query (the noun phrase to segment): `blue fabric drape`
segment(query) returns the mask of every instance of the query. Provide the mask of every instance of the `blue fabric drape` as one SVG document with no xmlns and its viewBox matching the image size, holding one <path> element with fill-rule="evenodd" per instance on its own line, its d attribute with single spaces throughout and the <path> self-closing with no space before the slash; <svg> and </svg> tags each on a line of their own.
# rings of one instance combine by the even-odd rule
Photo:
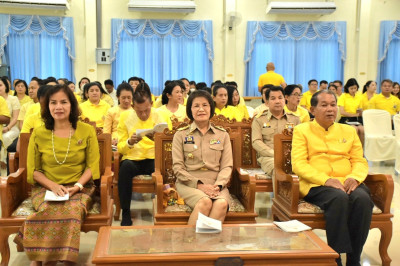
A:
<svg viewBox="0 0 400 266">
<path fill-rule="evenodd" d="M 71 17 L 57 17 L 14 15 L 0 14 L 0 56 L 4 62 L 10 65 L 11 79 L 19 78 L 28 81 L 34 76 L 41 78 L 45 78 L 49 76 L 53 76 L 57 78 L 65 78 L 75 81 L 73 60 L 75 59 L 75 49 L 74 40 L 73 21 Z"/>
<path fill-rule="evenodd" d="M 259 96 L 258 87 L 258 82 L 259 76 L 265 72 L 265 67 L 267 62 L 274 62 L 276 67 L 275 72 L 283 75 L 287 84 L 303 84 L 303 92 L 307 90 L 307 83 L 309 79 L 326 80 L 331 81 L 336 79 L 343 80 L 343 75 L 344 65 L 346 58 L 346 22 L 269 22 L 249 21 L 247 25 L 247 31 L 244 61 L 245 65 L 245 95 L 250 96 Z"/>
<path fill-rule="evenodd" d="M 400 21 L 382 21 L 380 27 L 379 47 L 378 54 L 378 64 L 377 83 L 379 84 L 384 79 L 390 79 L 399 82 L 400 78 Z"/>
<path fill-rule="evenodd" d="M 153 94 L 157 95 L 161 94 L 166 80 L 178 79 L 184 77 L 190 80 L 204 81 L 210 84 L 213 79 L 213 71 L 212 64 L 214 56 L 213 52 L 212 25 L 212 21 L 159 20 L 134 20 L 112 19 L 111 57 L 112 65 L 112 71 L 111 78 L 116 84 L 120 84 L 123 80 L 127 80 L 132 76 L 136 76 L 144 78 L 149 85 Z"/>
</svg>

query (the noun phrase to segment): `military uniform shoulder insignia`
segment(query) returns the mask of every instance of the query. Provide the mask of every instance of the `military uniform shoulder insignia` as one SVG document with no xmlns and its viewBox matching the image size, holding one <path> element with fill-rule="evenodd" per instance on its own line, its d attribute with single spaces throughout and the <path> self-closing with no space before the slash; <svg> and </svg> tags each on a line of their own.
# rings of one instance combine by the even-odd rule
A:
<svg viewBox="0 0 400 266">
<path fill-rule="evenodd" d="M 254 117 L 257 118 L 258 118 L 264 115 L 267 115 L 268 111 L 268 110 L 269 109 L 265 110 L 261 113 L 259 113 Z"/>
<path fill-rule="evenodd" d="M 220 130 L 226 132 L 226 129 L 220 126 L 215 126 L 215 128 Z"/>
<path fill-rule="evenodd" d="M 188 129 L 190 126 L 191 125 L 186 125 L 188 126 L 185 126 L 181 128 L 177 129 L 177 131 L 180 131 Z"/>
</svg>

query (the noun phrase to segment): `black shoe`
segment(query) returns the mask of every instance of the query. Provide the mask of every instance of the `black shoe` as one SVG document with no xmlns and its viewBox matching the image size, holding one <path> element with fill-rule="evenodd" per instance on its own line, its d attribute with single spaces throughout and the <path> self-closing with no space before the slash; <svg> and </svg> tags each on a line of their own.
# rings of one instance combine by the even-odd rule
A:
<svg viewBox="0 0 400 266">
<path fill-rule="evenodd" d="M 130 210 L 123 210 L 122 215 L 121 227 L 122 226 L 131 226 L 132 224 L 132 222 Z"/>
</svg>

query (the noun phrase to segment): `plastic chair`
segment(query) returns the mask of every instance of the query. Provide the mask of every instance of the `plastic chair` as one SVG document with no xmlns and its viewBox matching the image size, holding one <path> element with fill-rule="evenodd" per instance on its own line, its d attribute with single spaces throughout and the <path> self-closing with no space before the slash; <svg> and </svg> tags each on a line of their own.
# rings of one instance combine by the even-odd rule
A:
<svg viewBox="0 0 400 266">
<path fill-rule="evenodd" d="M 400 114 L 396 114 L 398 115 L 393 116 L 393 120 L 395 132 L 396 146 L 396 156 L 395 165 L 395 169 L 397 173 L 400 173 Z"/>
<path fill-rule="evenodd" d="M 368 161 L 379 161 L 392 160 L 396 158 L 396 140 L 392 133 L 392 126 L 391 117 L 390 113 L 384 110 L 372 109 L 363 111 L 363 119 L 365 135 L 364 154 Z"/>
</svg>

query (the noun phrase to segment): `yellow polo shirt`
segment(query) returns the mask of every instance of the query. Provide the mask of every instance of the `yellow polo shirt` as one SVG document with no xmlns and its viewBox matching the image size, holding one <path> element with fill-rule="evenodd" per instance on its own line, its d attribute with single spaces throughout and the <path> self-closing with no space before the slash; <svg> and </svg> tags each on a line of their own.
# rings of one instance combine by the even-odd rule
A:
<svg viewBox="0 0 400 266">
<path fill-rule="evenodd" d="M 129 110 L 125 112 L 121 113 L 120 118 L 117 129 L 118 133 L 118 143 L 117 147 L 119 153 L 123 154 L 122 160 L 134 160 L 155 159 L 155 152 L 154 141 L 153 141 L 146 137 L 144 137 L 136 144 L 130 147 L 128 146 L 127 141 L 137 129 L 149 129 L 154 128 L 155 125 L 160 123 L 165 122 L 162 117 L 158 114 L 154 108 L 152 108 L 151 113 L 149 117 L 146 121 L 143 121 L 139 118 L 134 110 Z"/>
<path fill-rule="evenodd" d="M 118 135 L 117 128 L 121 112 L 128 111 L 121 108 L 119 107 L 121 106 L 115 106 L 109 109 L 108 109 L 107 113 L 105 117 L 103 131 L 105 133 L 109 133 L 112 135 L 112 139 L 118 139 Z M 132 110 L 131 106 L 128 110 Z"/>
<path fill-rule="evenodd" d="M 42 125 L 44 125 L 44 123 L 41 116 L 41 112 L 39 111 L 35 113 L 33 113 L 31 114 L 26 116 L 23 122 L 23 125 L 20 133 L 30 133 L 32 128 L 33 129 L 40 127 Z"/>
<path fill-rule="evenodd" d="M 248 119 L 249 119 L 249 115 L 246 105 L 237 104 L 239 105 L 233 107 L 236 109 L 237 114 L 237 118 L 238 120 L 236 121 L 242 121 L 243 118 Z"/>
<path fill-rule="evenodd" d="M 237 108 L 236 108 L 232 106 L 228 105 L 222 109 L 215 107 L 215 115 L 222 115 L 231 120 L 234 119 L 236 119 L 236 121 L 241 121 L 240 116 L 238 112 Z"/>
<path fill-rule="evenodd" d="M 32 101 L 33 103 L 33 100 L 27 95 L 26 95 L 20 100 L 19 101 L 21 106 L 26 103 Z"/>
<path fill-rule="evenodd" d="M 352 96 L 348 93 L 344 93 L 339 97 L 337 105 L 340 106 L 344 107 L 345 112 L 352 114 L 356 114 L 358 108 L 361 108 L 361 97 L 363 96 L 356 94 L 354 97 Z"/>
<path fill-rule="evenodd" d="M 278 74 L 273 71 L 269 71 L 259 76 L 258 86 L 261 87 L 267 84 L 271 84 L 275 86 L 281 86 L 282 83 L 285 83 L 285 81 L 282 75 Z"/>
<path fill-rule="evenodd" d="M 10 112 L 8 108 L 8 106 L 6 100 L 2 97 L 0 97 L 0 115 L 8 117 L 10 117 Z M 0 140 L 2 140 L 2 132 L 3 126 L 4 125 L 0 124 Z"/>
<path fill-rule="evenodd" d="M 369 99 L 368 100 L 368 96 L 366 92 L 361 95 L 360 109 L 361 107 L 364 111 L 365 110 L 369 109 L 369 105 L 370 101 L 376 94 L 374 94 L 374 96 Z"/>
<path fill-rule="evenodd" d="M 24 120 L 25 116 L 27 111 L 30 106 L 35 104 L 34 100 L 30 101 L 22 105 L 19 113 L 18 118 L 17 120 L 20 121 Z"/>
<path fill-rule="evenodd" d="M 162 106 L 156 109 L 156 110 L 160 116 L 161 116 L 164 121 L 167 121 L 169 128 L 172 129 L 172 124 L 171 120 L 175 118 L 177 118 L 179 122 L 183 122 L 186 117 L 186 107 L 183 105 L 179 105 L 178 110 L 173 113 L 168 109 L 167 109 L 166 105 L 162 105 Z"/>
<path fill-rule="evenodd" d="M 81 118 L 83 119 L 87 118 L 91 121 L 95 122 L 97 127 L 103 128 L 104 124 L 105 116 L 107 113 L 108 109 L 110 109 L 110 105 L 106 102 L 102 100 L 100 100 L 99 104 L 93 104 L 88 100 L 80 104 L 81 112 L 82 110 Z"/>
<path fill-rule="evenodd" d="M 311 91 L 306 91 L 308 92 L 303 93 L 303 95 L 300 101 L 299 105 L 304 106 L 309 112 L 310 110 L 311 104 L 311 100 L 313 93 L 309 92 Z"/>
<path fill-rule="evenodd" d="M 306 196 L 312 187 L 323 186 L 330 177 L 338 180 L 343 184 L 346 179 L 352 178 L 361 183 L 364 181 L 368 173 L 368 165 L 366 160 L 363 156 L 363 149 L 359 138 L 354 128 L 348 125 L 335 123 L 329 127 L 327 131 L 314 120 L 311 122 L 299 124 L 294 128 L 291 157 L 293 172 L 299 176 L 300 188 L 300 193 L 301 197 Z"/>
<path fill-rule="evenodd" d="M 400 111 L 400 100 L 395 96 L 391 95 L 387 98 L 381 93 L 380 93 L 371 98 L 369 104 L 369 109 L 380 109 L 388 111 L 391 115 L 395 115 L 396 113 Z"/>
<path fill-rule="evenodd" d="M 33 114 L 34 114 L 38 112 L 40 113 L 41 109 L 41 106 L 39 102 L 35 103 L 34 104 L 29 106 L 26 111 L 25 118 L 30 115 Z"/>
<path fill-rule="evenodd" d="M 284 107 L 285 113 L 290 113 L 295 115 L 299 117 L 300 118 L 300 122 L 302 123 L 310 121 L 310 118 L 309 113 L 306 109 L 299 105 L 298 107 L 297 105 L 297 110 L 294 112 L 288 109 L 289 108 L 285 105 Z"/>
</svg>

